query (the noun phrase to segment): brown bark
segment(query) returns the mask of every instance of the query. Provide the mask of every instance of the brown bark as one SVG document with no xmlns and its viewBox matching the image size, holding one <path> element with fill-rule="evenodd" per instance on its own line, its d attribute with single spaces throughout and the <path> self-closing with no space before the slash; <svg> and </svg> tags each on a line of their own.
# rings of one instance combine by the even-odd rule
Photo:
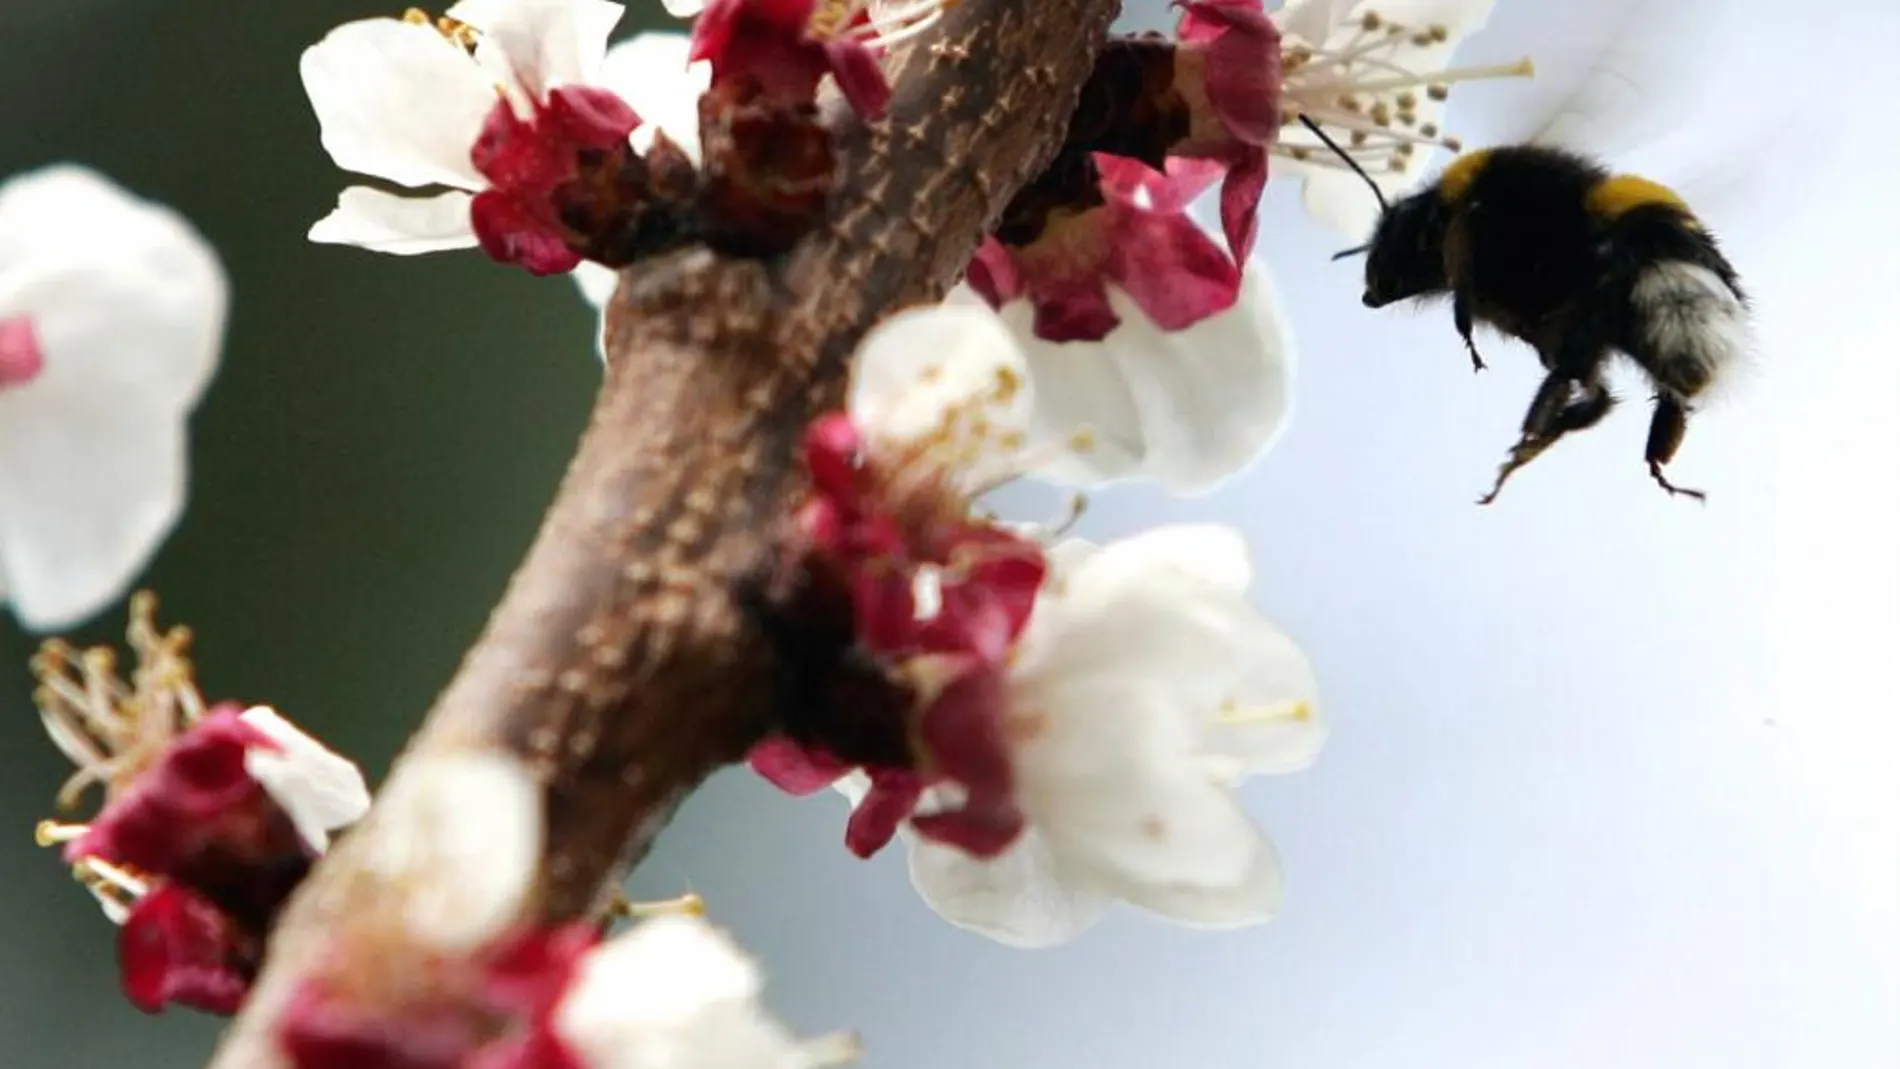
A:
<svg viewBox="0 0 1900 1069">
<path fill-rule="evenodd" d="M 1120 0 L 965 0 L 890 69 L 897 94 L 886 120 L 867 126 L 838 113 L 841 184 L 828 224 L 774 262 L 724 259 L 699 249 L 629 266 L 608 315 L 609 367 L 589 426 L 538 537 L 480 638 L 404 755 L 498 746 L 528 759 L 548 784 L 548 833 L 537 904 L 546 920 L 570 918 L 598 909 L 687 793 L 772 728 L 780 658 L 746 607 L 775 562 L 775 547 L 803 482 L 796 443 L 810 417 L 841 402 L 849 357 L 868 328 L 898 306 L 937 298 L 967 262 L 981 234 L 1057 147 Z M 325 957 L 371 957 L 357 963 L 393 979 L 418 952 L 386 918 L 404 890 L 372 877 L 358 861 L 371 838 L 385 833 L 375 812 L 321 862 L 282 916 L 263 976 L 212 1063 L 214 1069 L 274 1069 L 283 1065 L 272 1031 L 291 989 Z"/>
</svg>

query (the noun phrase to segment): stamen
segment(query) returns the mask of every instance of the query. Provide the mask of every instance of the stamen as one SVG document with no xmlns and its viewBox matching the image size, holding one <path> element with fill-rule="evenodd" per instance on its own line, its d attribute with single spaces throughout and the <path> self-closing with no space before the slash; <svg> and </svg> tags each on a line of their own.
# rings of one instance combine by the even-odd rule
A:
<svg viewBox="0 0 1900 1069">
<path fill-rule="evenodd" d="M 798 1044 L 798 1053 L 802 1066 L 806 1069 L 816 1069 L 847 1064 L 855 1061 L 862 1055 L 862 1044 L 854 1033 L 838 1032 L 803 1040 Z"/>
<path fill-rule="evenodd" d="M 115 924 L 123 924 L 129 915 L 133 906 L 149 892 L 149 885 L 146 880 L 129 869 L 113 865 L 96 858 L 86 858 L 73 867 L 74 878 L 93 896 L 109 920 Z"/>
<path fill-rule="evenodd" d="M 127 638 L 135 659 L 129 688 L 117 675 L 117 658 L 109 647 L 79 650 L 57 639 L 45 642 L 30 663 L 38 682 L 34 697 L 50 739 L 78 768 L 58 793 L 58 805 L 70 808 L 93 782 L 110 785 L 139 770 L 181 732 L 204 715 L 203 701 L 196 689 L 187 655 L 191 633 L 180 626 L 161 632 L 155 624 L 156 599 L 146 591 L 132 597 Z"/>
<path fill-rule="evenodd" d="M 844 26 L 845 33 L 870 47 L 886 48 L 915 36 L 937 24 L 945 12 L 956 5 L 959 0 L 869 0 L 865 5 L 869 17 L 862 23 Z"/>
<path fill-rule="evenodd" d="M 1289 125 L 1302 116 L 1344 132 L 1352 158 L 1365 170 L 1404 173 L 1411 166 L 1416 145 L 1462 150 L 1456 138 L 1445 136 L 1436 122 L 1420 122 L 1421 101 L 1446 101 L 1451 86 L 1460 82 L 1533 76 L 1535 68 L 1528 58 L 1511 64 L 1423 71 L 1405 65 L 1437 62 L 1433 50 L 1452 41 L 1450 29 L 1443 24 L 1405 25 L 1368 10 L 1348 25 L 1334 40 L 1321 43 L 1299 42 L 1287 45 L 1283 57 L 1285 79 L 1283 123 Z M 1303 140 L 1292 130 L 1274 149 L 1275 154 L 1317 166 L 1345 171 L 1352 168 L 1313 140 Z"/>
<path fill-rule="evenodd" d="M 1313 713 L 1310 702 L 1302 700 L 1285 701 L 1262 706 L 1244 705 L 1233 699 L 1228 699 L 1217 709 L 1215 718 L 1218 723 L 1237 726 L 1267 724 L 1279 721 L 1289 721 L 1303 723 L 1311 720 Z"/>
<path fill-rule="evenodd" d="M 669 916 L 703 917 L 706 913 L 706 906 L 702 897 L 693 891 L 674 898 L 654 901 L 635 901 L 622 894 L 618 894 L 609 912 L 613 915 L 633 919 Z"/>
<path fill-rule="evenodd" d="M 1355 133 L 1364 133 L 1370 138 L 1384 138 L 1392 141 L 1442 146 L 1445 138 L 1426 135 L 1422 130 L 1417 132 L 1381 124 L 1374 120 L 1350 113 L 1319 108 L 1295 109 L 1286 112 L 1295 121 L 1302 113 L 1322 125 L 1336 127 Z M 1318 151 L 1330 151 L 1315 139 L 1297 141 L 1287 147 L 1306 147 Z M 1301 137 L 1305 131 L 1299 131 L 1294 137 Z M 1283 137 L 1282 144 L 1292 139 Z"/>
<path fill-rule="evenodd" d="M 1534 63 L 1528 58 L 1509 64 L 1481 67 L 1455 69 L 1359 82 L 1342 80 L 1301 87 L 1302 91 L 1309 89 L 1317 91 L 1333 88 L 1349 89 L 1359 93 L 1376 93 L 1425 85 L 1429 94 L 1446 92 L 1445 87 L 1460 82 L 1526 77 L 1534 76 Z"/>
<path fill-rule="evenodd" d="M 35 827 L 34 837 L 36 845 L 43 848 L 66 843 L 79 838 L 87 832 L 90 826 L 86 824 L 74 824 L 62 823 L 50 820 L 42 820 Z"/>
<path fill-rule="evenodd" d="M 893 29 L 880 29 L 873 25 L 859 26 L 857 35 L 864 39 L 868 46 L 884 49 L 912 38 L 937 25 L 947 8 L 954 5 L 955 0 L 923 0 L 899 11 L 890 21 L 898 23 Z"/>
</svg>

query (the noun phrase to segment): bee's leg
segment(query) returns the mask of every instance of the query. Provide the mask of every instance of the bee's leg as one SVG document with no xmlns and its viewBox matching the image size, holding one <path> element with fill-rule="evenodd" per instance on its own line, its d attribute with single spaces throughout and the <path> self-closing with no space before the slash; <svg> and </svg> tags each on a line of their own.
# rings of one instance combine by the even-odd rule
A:
<svg viewBox="0 0 1900 1069">
<path fill-rule="evenodd" d="M 1493 487 L 1477 502 L 1481 505 L 1492 504 L 1511 475 L 1534 460 L 1567 433 L 1588 428 L 1601 421 L 1614 405 L 1615 399 L 1597 378 L 1579 379 L 1553 372 L 1544 379 L 1527 412 L 1520 438 L 1501 467 Z"/>
<path fill-rule="evenodd" d="M 1685 496 L 1701 501 L 1707 500 L 1704 491 L 1675 486 L 1662 474 L 1662 467 L 1673 458 L 1686 432 L 1688 409 L 1676 398 L 1665 391 L 1656 396 L 1646 448 L 1646 458 L 1652 478 L 1670 494 Z"/>
<path fill-rule="evenodd" d="M 1475 373 L 1486 369 L 1486 364 L 1480 355 L 1473 339 L 1474 323 L 1470 299 L 1464 290 L 1460 289 L 1454 293 L 1453 306 L 1455 325 L 1470 355 Z"/>
</svg>

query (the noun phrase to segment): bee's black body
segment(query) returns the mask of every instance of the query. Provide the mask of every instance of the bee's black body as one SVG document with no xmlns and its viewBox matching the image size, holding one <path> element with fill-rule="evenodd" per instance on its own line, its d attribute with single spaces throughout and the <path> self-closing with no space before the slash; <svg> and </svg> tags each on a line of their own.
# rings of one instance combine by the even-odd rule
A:
<svg viewBox="0 0 1900 1069">
<path fill-rule="evenodd" d="M 1483 367 L 1471 335 L 1474 323 L 1484 322 L 1535 347 L 1548 375 L 1525 419 L 1523 435 L 1497 484 L 1568 432 L 1593 426 L 1615 403 L 1601 377 L 1612 352 L 1624 352 L 1645 371 L 1657 390 L 1647 454 L 1656 481 L 1674 491 L 1660 472 L 1679 444 L 1692 403 L 1747 344 L 1746 302 L 1735 273 L 1701 223 L 1670 190 L 1634 176 L 1614 176 L 1585 158 L 1540 146 L 1512 146 L 1469 153 L 1454 161 L 1435 184 L 1390 206 L 1369 245 L 1364 302 L 1374 309 L 1401 300 L 1450 295 L 1456 324 L 1477 368 Z"/>
</svg>

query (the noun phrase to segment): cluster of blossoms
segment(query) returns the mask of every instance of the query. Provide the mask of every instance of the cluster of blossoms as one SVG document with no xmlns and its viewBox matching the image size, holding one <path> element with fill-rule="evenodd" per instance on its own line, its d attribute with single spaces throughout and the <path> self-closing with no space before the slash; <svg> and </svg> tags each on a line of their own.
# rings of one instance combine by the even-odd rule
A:
<svg viewBox="0 0 1900 1069">
<path fill-rule="evenodd" d="M 425 761 L 386 787 L 382 804 L 409 836 L 383 840 L 371 861 L 380 877 L 407 884 L 395 922 L 434 953 L 410 968 L 430 974 L 432 1000 L 371 1013 L 354 998 L 361 987 L 391 978 L 374 954 L 338 959 L 359 966 L 319 972 L 301 985 L 282 1024 L 282 1047 L 299 1069 L 634 1069 L 672 1051 L 692 1051 L 707 1064 L 808 1069 L 849 1059 L 856 1049 L 848 1035 L 798 1041 L 760 1008 L 758 969 L 723 934 L 703 920 L 696 895 L 664 903 L 623 904 L 621 912 L 646 919 L 613 939 L 594 923 L 547 927 L 521 923 L 541 852 L 541 789 L 524 767 L 506 757 L 472 754 Z M 117 928 L 121 982 L 127 1001 L 149 1013 L 175 1004 L 217 1014 L 236 1013 L 251 989 L 276 915 L 336 834 L 364 817 L 370 796 L 359 770 L 266 706 L 206 705 L 194 681 L 185 629 L 156 627 L 151 596 L 135 596 L 127 638 L 134 662 L 124 679 L 110 648 L 76 650 L 55 639 L 34 659 L 42 721 L 56 746 L 79 767 L 58 794 L 63 809 L 99 785 L 105 804 L 85 823 L 41 822 L 40 844 L 56 846 Z"/>
<path fill-rule="evenodd" d="M 446 186 L 446 193 L 404 197 L 361 186 L 345 190 L 335 211 L 312 227 L 311 240 L 409 254 L 479 245 L 490 257 L 541 274 L 567 273 L 586 262 L 612 267 L 693 240 L 747 253 L 776 252 L 821 219 L 834 182 L 835 160 L 816 105 L 820 84 L 830 77 L 862 116 L 880 115 L 891 94 L 877 57 L 885 46 L 930 24 L 936 4 L 881 11 L 878 25 L 863 6 L 733 0 L 706 5 L 690 40 L 647 34 L 609 54 L 606 41 L 625 9 L 607 0 L 462 0 L 433 20 L 420 11 L 344 24 L 305 52 L 301 66 L 306 90 L 321 125 L 324 146 L 340 167 L 412 188 Z"/>
<path fill-rule="evenodd" d="M 584 922 L 548 927 L 525 921 L 542 850 L 541 788 L 524 765 L 506 756 L 472 752 L 429 757 L 407 765 L 384 786 L 379 810 L 402 835 L 376 840 L 369 870 L 403 893 L 375 896 L 352 923 L 348 937 L 300 981 L 279 1024 L 279 1043 L 296 1069 L 641 1069 L 663 1064 L 810 1069 L 851 1059 L 857 1044 L 845 1034 L 799 1040 L 760 1007 L 761 978 L 755 964 L 704 918 L 696 896 L 622 910 L 645 920 L 609 939 L 602 925 Z M 423 951 L 392 962 L 376 952 L 376 941 L 397 928 L 405 945 Z"/>
<path fill-rule="evenodd" d="M 1105 547 L 989 519 L 973 507 L 981 492 L 1063 453 L 1087 455 L 1094 443 L 1085 429 L 1053 441 L 1031 433 L 1040 386 L 1011 333 L 985 305 L 968 303 L 902 312 L 876 329 L 857 354 L 847 410 L 815 421 L 806 440 L 815 493 L 799 518 L 814 582 L 837 588 L 830 602 L 849 606 L 853 641 L 840 663 L 876 666 L 887 688 L 832 687 L 750 756 L 754 769 L 793 794 L 834 786 L 854 802 L 845 842 L 866 857 L 903 832 L 917 890 L 951 922 L 1020 946 L 1070 939 L 1123 900 L 1196 925 L 1227 926 L 1263 921 L 1277 909 L 1280 876 L 1271 846 L 1253 828 L 1230 791 L 1245 776 L 1304 768 L 1324 740 L 1311 670 L 1296 646 L 1249 605 L 1250 567 L 1239 533 L 1214 526 L 1165 527 Z"/>
<path fill-rule="evenodd" d="M 61 808 L 69 808 L 94 784 L 104 790 L 104 804 L 90 823 L 42 823 L 36 836 L 43 845 L 63 844 L 63 855 L 119 930 L 119 957 L 124 993 L 135 1006 L 152 1013 L 173 1002 L 221 1014 L 237 1010 L 261 961 L 263 946 L 277 913 L 336 830 L 355 822 L 369 808 L 368 788 L 354 765 L 323 747 L 267 706 L 205 705 L 193 678 L 185 629 L 157 629 L 151 596 L 134 597 L 128 639 L 135 660 L 129 681 L 117 677 L 115 655 L 107 647 L 81 651 L 49 641 L 33 662 L 40 684 L 36 697 L 47 733 L 78 769 L 60 792 Z"/>
</svg>

